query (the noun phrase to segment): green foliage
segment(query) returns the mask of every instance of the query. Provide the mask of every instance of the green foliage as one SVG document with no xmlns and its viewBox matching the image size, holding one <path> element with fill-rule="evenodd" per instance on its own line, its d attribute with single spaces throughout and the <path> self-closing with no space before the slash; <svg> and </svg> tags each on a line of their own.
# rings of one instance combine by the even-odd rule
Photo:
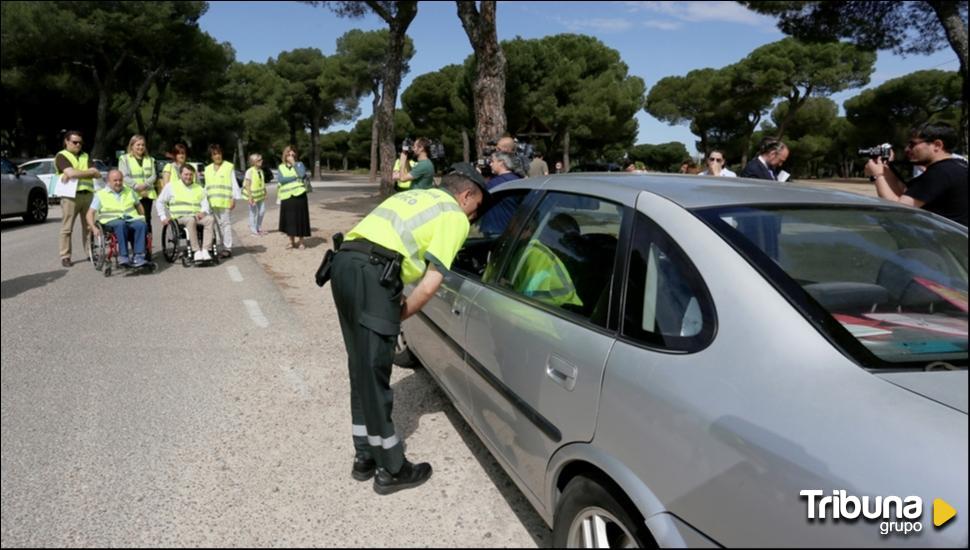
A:
<svg viewBox="0 0 970 550">
<path fill-rule="evenodd" d="M 648 171 L 671 172 L 677 172 L 682 162 L 690 158 L 686 146 L 680 142 L 669 142 L 660 144 L 638 144 L 629 150 L 629 158 L 635 161 L 642 162 Z"/>
<path fill-rule="evenodd" d="M 473 127 L 473 114 L 462 93 L 462 79 L 465 71 L 461 65 L 449 65 L 437 71 L 416 77 L 401 96 L 403 109 L 413 122 L 413 137 L 423 136 L 443 142 L 447 159 L 438 164 L 449 164 L 461 160 L 463 152 L 462 130 Z"/>
</svg>

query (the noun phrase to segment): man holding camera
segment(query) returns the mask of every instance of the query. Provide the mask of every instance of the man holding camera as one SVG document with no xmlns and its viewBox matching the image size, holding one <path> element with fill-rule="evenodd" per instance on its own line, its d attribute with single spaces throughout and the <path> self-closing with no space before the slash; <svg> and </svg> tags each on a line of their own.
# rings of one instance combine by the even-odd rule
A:
<svg viewBox="0 0 970 550">
<path fill-rule="evenodd" d="M 400 165 L 400 182 L 410 182 L 410 189 L 429 189 L 434 187 L 434 166 L 429 157 L 430 139 L 422 137 L 414 141 L 412 146 L 407 139 L 402 146 L 402 150 L 399 161 Z M 412 167 L 409 163 L 408 158 L 411 151 L 418 160 Z"/>
<path fill-rule="evenodd" d="M 926 124 L 912 130 L 905 151 L 908 160 L 916 166 L 923 166 L 925 170 L 921 175 L 905 183 L 888 167 L 893 154 L 887 159 L 880 156 L 870 158 L 865 167 L 865 172 L 875 184 L 878 195 L 883 198 L 930 211 L 964 225 L 968 225 L 967 189 L 968 166 L 966 161 L 951 156 L 951 149 L 957 142 L 957 133 L 953 128 L 945 125 Z"/>
</svg>

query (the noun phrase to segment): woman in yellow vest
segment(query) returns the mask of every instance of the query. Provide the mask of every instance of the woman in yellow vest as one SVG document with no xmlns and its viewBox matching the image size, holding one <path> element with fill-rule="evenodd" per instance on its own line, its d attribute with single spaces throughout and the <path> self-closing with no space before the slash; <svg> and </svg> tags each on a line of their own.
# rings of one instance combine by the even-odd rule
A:
<svg viewBox="0 0 970 550">
<path fill-rule="evenodd" d="M 205 188 L 207 197 L 222 238 L 222 245 L 223 249 L 220 253 L 220 258 L 227 258 L 231 256 L 232 241 L 231 220 L 231 211 L 234 207 L 237 200 L 241 198 L 238 182 L 235 175 L 233 163 L 223 161 L 223 153 L 220 144 L 210 144 L 209 152 L 212 163 L 205 167 Z"/>
<path fill-rule="evenodd" d="M 263 158 L 258 153 L 254 153 L 249 156 L 249 161 L 250 167 L 246 173 L 244 179 L 244 190 L 246 198 L 249 204 L 249 227 L 253 236 L 263 236 L 267 233 L 261 230 L 262 221 L 265 214 L 265 201 L 266 195 L 265 178 L 262 170 Z"/>
<path fill-rule="evenodd" d="M 304 237 L 310 236 L 310 223 L 307 197 L 303 179 L 306 173 L 304 166 L 298 159 L 296 151 L 292 146 L 287 146 L 283 151 L 283 162 L 279 165 L 280 177 L 278 192 L 278 197 L 280 201 L 280 211 L 279 230 L 287 235 L 290 241 L 285 248 L 289 249 L 305 249 Z"/>
<path fill-rule="evenodd" d="M 182 167 L 186 165 L 187 159 L 187 149 L 185 145 L 181 143 L 176 143 L 171 150 L 165 155 L 172 161 L 163 168 L 161 177 L 162 179 L 161 189 L 164 189 L 171 181 L 179 181 Z M 198 177 L 193 168 L 194 181 L 198 183 Z"/>
<path fill-rule="evenodd" d="M 158 198 L 155 186 L 157 178 L 153 158 L 147 154 L 146 140 L 144 136 L 136 134 L 130 138 L 126 154 L 118 158 L 118 168 L 123 175 L 125 185 L 131 188 L 139 195 L 141 204 L 145 213 L 148 233 L 152 233 L 151 212 L 153 201 Z"/>
<path fill-rule="evenodd" d="M 115 235 L 118 243 L 118 266 L 129 266 L 128 249 L 128 236 L 131 235 L 134 252 L 134 260 L 131 267 L 141 267 L 147 264 L 145 256 L 147 228 L 144 209 L 135 191 L 124 184 L 122 171 L 113 168 L 107 175 L 107 187 L 95 193 L 86 217 L 92 235 L 97 236 L 99 232 L 98 223 Z"/>
</svg>

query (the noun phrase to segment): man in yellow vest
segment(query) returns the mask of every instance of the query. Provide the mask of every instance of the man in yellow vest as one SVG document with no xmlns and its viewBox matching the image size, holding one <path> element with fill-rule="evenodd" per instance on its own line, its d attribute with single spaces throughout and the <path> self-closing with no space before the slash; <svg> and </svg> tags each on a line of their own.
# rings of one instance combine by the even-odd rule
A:
<svg viewBox="0 0 970 550">
<path fill-rule="evenodd" d="M 212 163 L 206 166 L 204 179 L 206 193 L 218 230 L 221 231 L 223 249 L 220 253 L 220 257 L 227 258 L 231 256 L 232 241 L 231 220 L 231 211 L 234 207 L 237 200 L 241 199 L 240 189 L 232 163 L 223 161 L 223 153 L 220 144 L 210 144 L 209 151 Z"/>
<path fill-rule="evenodd" d="M 95 220 L 115 235 L 118 243 L 118 265 L 123 266 L 129 265 L 128 250 L 128 238 L 130 234 L 134 250 L 134 260 L 131 267 L 144 267 L 147 263 L 145 257 L 147 227 L 144 209 L 140 202 L 140 197 L 133 189 L 124 185 L 124 178 L 121 170 L 113 169 L 107 175 L 107 187 L 95 193 L 86 217 L 88 226 L 93 236 L 98 236 L 100 231 Z"/>
<path fill-rule="evenodd" d="M 156 210 L 162 225 L 166 224 L 170 218 L 176 218 L 185 229 L 193 249 L 195 261 L 208 261 L 213 260 L 208 250 L 212 247 L 214 222 L 206 195 L 206 191 L 197 181 L 195 170 L 190 164 L 184 164 L 180 170 L 180 181 L 173 181 L 163 189 L 156 203 Z M 203 242 L 200 248 L 197 231 L 197 224 L 201 224 L 203 228 Z"/>
<path fill-rule="evenodd" d="M 383 202 L 351 230 L 333 260 L 331 271 L 332 290 L 348 355 L 351 385 L 352 433 L 356 453 L 351 473 L 354 480 L 365 481 L 374 476 L 373 490 L 383 495 L 420 485 L 432 475 L 429 463 L 414 464 L 405 459 L 402 443 L 391 418 L 393 398 L 389 382 L 394 349 L 401 322 L 421 309 L 435 293 L 468 235 L 470 224 L 487 195 L 484 178 L 468 163 L 456 163 L 437 189 L 416 189 L 395 194 Z M 402 287 L 415 282 L 417 287 L 405 299 Z"/>
<path fill-rule="evenodd" d="M 80 152 L 83 146 L 83 138 L 80 132 L 72 130 L 66 133 L 64 139 L 64 149 L 57 154 L 54 161 L 56 174 L 64 182 L 74 178 L 78 180 L 74 197 L 61 197 L 62 223 L 60 234 L 60 257 L 62 267 L 71 267 L 72 237 L 75 217 L 81 216 L 82 242 L 85 251 L 89 249 L 90 233 L 83 217 L 91 205 L 94 191 L 94 179 L 100 177 L 100 172 L 93 166 L 89 167 L 88 154 Z"/>
</svg>

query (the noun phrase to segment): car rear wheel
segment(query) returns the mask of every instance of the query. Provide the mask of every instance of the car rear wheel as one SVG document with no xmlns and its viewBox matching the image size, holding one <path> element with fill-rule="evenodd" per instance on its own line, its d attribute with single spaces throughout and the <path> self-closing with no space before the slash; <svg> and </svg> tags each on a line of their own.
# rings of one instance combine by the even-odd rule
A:
<svg viewBox="0 0 970 550">
<path fill-rule="evenodd" d="M 588 477 L 580 476 L 570 481 L 563 492 L 556 511 L 553 530 L 553 547 L 566 548 L 638 548 L 656 546 L 646 529 L 643 519 L 623 495 L 608 485 Z"/>
<path fill-rule="evenodd" d="M 24 220 L 29 223 L 40 223 L 45 221 L 48 216 L 48 203 L 46 194 L 36 189 L 30 192 L 27 206 L 28 210 L 24 215 Z"/>
<path fill-rule="evenodd" d="M 399 332 L 395 345 L 395 351 L 393 363 L 404 368 L 416 368 L 420 367 L 420 363 L 410 350 L 404 337 L 403 332 Z"/>
</svg>

